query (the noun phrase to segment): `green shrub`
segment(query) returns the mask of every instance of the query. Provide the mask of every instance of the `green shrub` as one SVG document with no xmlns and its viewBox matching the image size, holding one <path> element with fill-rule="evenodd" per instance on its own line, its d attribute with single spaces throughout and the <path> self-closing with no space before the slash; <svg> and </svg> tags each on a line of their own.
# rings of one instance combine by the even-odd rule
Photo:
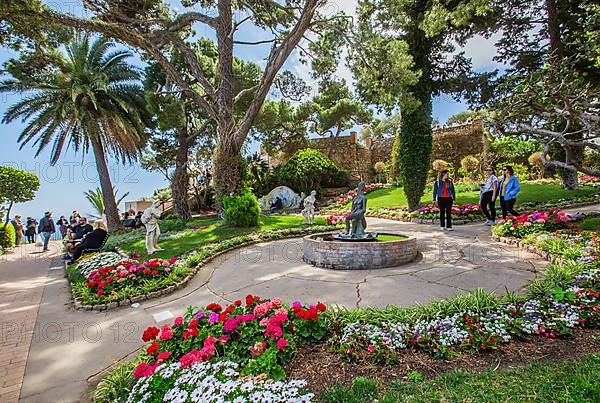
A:
<svg viewBox="0 0 600 403">
<path fill-rule="evenodd" d="M 287 186 L 298 192 L 307 192 L 325 187 L 338 187 L 347 185 L 347 171 L 343 169 L 338 168 L 332 160 L 317 150 L 313 149 L 303 149 L 295 153 L 290 160 L 275 169 L 275 174 L 279 183 Z"/>
<path fill-rule="evenodd" d="M 502 167 L 508 165 L 512 167 L 515 175 L 520 181 L 530 179 L 536 179 L 536 174 L 527 165 L 515 163 L 505 162 L 506 161 L 496 164 L 497 168 L 496 172 L 502 172 Z M 499 178 L 501 181 L 501 174 Z"/>
<path fill-rule="evenodd" d="M 246 190 L 240 194 L 241 195 L 224 197 L 222 203 L 224 211 L 225 220 L 228 225 L 239 227 L 252 227 L 258 225 L 261 210 L 256 198 L 250 191 Z"/>
<path fill-rule="evenodd" d="M 6 225 L 4 224 L 0 224 L 0 245 L 3 249 L 7 249 L 15 246 L 15 231 L 13 226 L 10 223 Z"/>
</svg>

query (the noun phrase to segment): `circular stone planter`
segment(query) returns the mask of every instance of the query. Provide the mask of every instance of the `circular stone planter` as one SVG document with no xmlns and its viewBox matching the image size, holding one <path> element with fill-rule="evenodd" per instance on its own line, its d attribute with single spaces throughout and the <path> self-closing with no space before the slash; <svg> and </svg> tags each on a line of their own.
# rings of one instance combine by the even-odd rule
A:
<svg viewBox="0 0 600 403">
<path fill-rule="evenodd" d="M 399 266 L 415 259 L 418 254 L 416 238 L 399 234 L 379 233 L 378 236 L 385 238 L 398 237 L 398 239 L 379 241 L 363 242 L 333 241 L 331 237 L 332 233 L 322 233 L 304 237 L 304 261 L 317 267 L 340 270 L 365 270 Z"/>
</svg>

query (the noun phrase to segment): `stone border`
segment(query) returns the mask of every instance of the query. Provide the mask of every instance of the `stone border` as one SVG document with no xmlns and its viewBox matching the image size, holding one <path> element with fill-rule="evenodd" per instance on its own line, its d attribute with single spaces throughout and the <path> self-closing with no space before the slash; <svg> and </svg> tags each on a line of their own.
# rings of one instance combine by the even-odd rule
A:
<svg viewBox="0 0 600 403">
<path fill-rule="evenodd" d="M 439 225 L 439 218 L 424 218 L 405 216 L 399 216 L 376 215 L 367 215 L 367 217 L 374 218 L 386 219 L 396 221 L 405 222 L 409 222 L 417 224 L 430 225 Z M 473 223 L 480 223 L 485 222 L 485 217 L 480 218 L 466 219 L 454 219 L 453 217 L 452 224 L 455 225 L 463 225 Z"/>
<path fill-rule="evenodd" d="M 379 233 L 379 235 L 396 235 L 401 236 L 405 238 L 380 242 L 373 241 L 355 242 L 324 239 L 334 233 L 328 232 L 304 236 L 303 241 L 303 261 L 316 267 L 327 269 L 351 271 L 360 270 L 374 270 L 399 266 L 411 262 L 418 256 L 417 237 L 393 233 Z"/>
<path fill-rule="evenodd" d="M 268 239 L 256 239 L 248 241 L 206 257 L 195 266 L 190 268 L 191 273 L 178 282 L 165 288 L 142 295 L 132 297 L 119 301 L 108 302 L 92 305 L 84 305 L 81 298 L 75 296 L 67 270 L 67 262 L 65 261 L 64 270 L 71 292 L 71 298 L 73 302 L 74 309 L 78 311 L 104 311 L 129 306 L 134 303 L 139 303 L 143 301 L 153 299 L 173 293 L 175 291 L 185 287 L 193 278 L 201 268 L 220 256 L 235 250 L 260 243 L 303 237 L 309 234 L 322 232 L 322 225 L 320 229 L 312 231 L 308 226 L 305 231 L 302 227 L 290 228 L 291 230 L 298 229 L 303 230 L 296 233 L 279 236 Z"/>
<path fill-rule="evenodd" d="M 554 255 L 548 252 L 538 248 L 536 246 L 527 244 L 521 240 L 513 237 L 505 237 L 499 236 L 492 234 L 492 239 L 498 242 L 514 246 L 524 249 L 531 253 L 537 254 L 538 255 L 545 260 L 553 264 L 563 263 L 564 259 L 562 257 Z"/>
</svg>

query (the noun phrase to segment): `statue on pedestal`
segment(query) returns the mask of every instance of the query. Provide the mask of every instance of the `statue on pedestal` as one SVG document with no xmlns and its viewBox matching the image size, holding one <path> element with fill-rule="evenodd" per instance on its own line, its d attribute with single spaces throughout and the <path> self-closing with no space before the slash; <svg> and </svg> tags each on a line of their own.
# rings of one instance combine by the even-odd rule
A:
<svg viewBox="0 0 600 403">
<path fill-rule="evenodd" d="M 334 236 L 333 238 L 339 240 L 375 240 L 377 237 L 377 233 L 367 233 L 365 232 L 367 225 L 365 217 L 367 206 L 367 199 L 364 193 L 365 183 L 361 181 L 357 186 L 357 194 L 353 199 L 350 213 L 346 216 L 345 221 L 346 226 L 345 231 Z"/>
<path fill-rule="evenodd" d="M 316 199 L 316 192 L 317 191 L 313 190 L 308 197 L 305 198 L 303 204 L 304 202 L 304 207 L 302 211 L 303 216 L 304 215 L 307 224 L 311 224 L 314 222 L 315 208 L 314 203 L 315 205 Z"/>
<path fill-rule="evenodd" d="M 160 229 L 158 224 L 158 220 L 161 216 L 161 212 L 158 207 L 162 201 L 157 200 L 152 203 L 151 207 L 146 209 L 141 217 L 141 221 L 145 226 L 147 231 L 145 244 L 147 251 L 148 255 L 150 255 L 157 251 L 162 250 L 158 245 L 158 241 L 160 236 Z"/>
</svg>

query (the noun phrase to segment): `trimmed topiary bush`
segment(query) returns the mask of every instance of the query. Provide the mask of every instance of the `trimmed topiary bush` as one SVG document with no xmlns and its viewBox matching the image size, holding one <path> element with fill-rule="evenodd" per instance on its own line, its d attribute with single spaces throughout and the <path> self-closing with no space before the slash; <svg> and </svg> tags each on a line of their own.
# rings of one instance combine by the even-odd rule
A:
<svg viewBox="0 0 600 403">
<path fill-rule="evenodd" d="M 339 187 L 347 185 L 347 171 L 343 169 L 338 168 L 332 160 L 322 153 L 317 150 L 311 148 L 300 150 L 294 154 L 290 160 L 275 169 L 275 175 L 277 176 L 279 183 L 287 186 L 298 192 L 307 192 L 325 187 Z"/>
<path fill-rule="evenodd" d="M 15 231 L 13 226 L 9 223 L 10 224 L 0 224 L 0 247 L 5 250 L 14 247 L 15 243 Z"/>
<path fill-rule="evenodd" d="M 222 203 L 226 224 L 239 227 L 252 227 L 258 225 L 261 211 L 257 199 L 249 190 L 245 190 L 240 195 L 234 196 L 228 196 L 223 198 Z"/>
</svg>

